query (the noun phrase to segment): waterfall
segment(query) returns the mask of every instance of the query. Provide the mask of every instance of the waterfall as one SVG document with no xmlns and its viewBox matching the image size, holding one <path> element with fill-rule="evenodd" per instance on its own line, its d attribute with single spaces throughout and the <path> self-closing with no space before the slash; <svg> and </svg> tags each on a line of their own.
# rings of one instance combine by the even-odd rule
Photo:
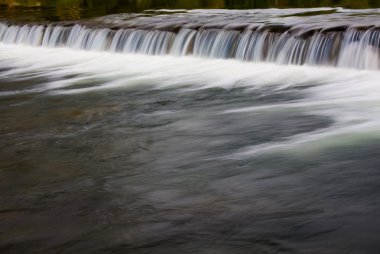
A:
<svg viewBox="0 0 380 254">
<path fill-rule="evenodd" d="M 129 28 L 94 28 L 90 26 L 76 24 L 67 26 L 57 24 L 47 25 L 28 24 L 24 25 L 13 25 L 0 23 L 0 42 L 7 44 L 16 44 L 46 47 L 67 47 L 75 49 L 153 55 L 167 55 L 182 56 L 189 55 L 206 58 L 236 59 L 241 61 L 268 62 L 283 64 L 328 66 L 362 69 L 380 69 L 380 28 L 375 26 L 364 27 L 346 26 L 341 26 L 325 28 L 294 27 L 263 25 L 259 27 L 247 27 L 243 29 L 217 28 L 192 28 L 184 27 L 177 29 L 168 30 Z"/>
</svg>

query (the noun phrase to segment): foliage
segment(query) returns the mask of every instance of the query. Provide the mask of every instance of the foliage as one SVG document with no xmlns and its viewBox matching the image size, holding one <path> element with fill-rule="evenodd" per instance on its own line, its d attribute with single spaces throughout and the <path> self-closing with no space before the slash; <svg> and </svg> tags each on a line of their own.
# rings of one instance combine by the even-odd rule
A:
<svg viewBox="0 0 380 254">
<path fill-rule="evenodd" d="M 55 10 L 54 19 L 79 19 L 81 18 L 107 14 L 117 12 L 137 12 L 148 9 L 159 9 L 163 8 L 178 9 L 211 8 L 248 9 L 246 8 L 291 8 L 326 7 L 330 6 L 335 7 L 339 6 L 347 8 L 367 8 L 380 7 L 380 0 L 180 0 L 92 0 L 0 0 L 0 8 L 7 8 L 9 9 L 22 7 L 47 8 Z"/>
</svg>

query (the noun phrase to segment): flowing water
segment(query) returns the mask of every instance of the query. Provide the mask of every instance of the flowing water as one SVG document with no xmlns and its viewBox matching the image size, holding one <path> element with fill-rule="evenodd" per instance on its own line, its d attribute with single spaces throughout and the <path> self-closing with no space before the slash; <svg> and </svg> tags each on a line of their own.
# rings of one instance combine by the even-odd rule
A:
<svg viewBox="0 0 380 254">
<path fill-rule="evenodd" d="M 41 21 L 31 23 L 12 19 L 0 19 L 0 253 L 219 253 L 287 253 L 376 254 L 380 252 L 380 69 L 380 9 L 315 8 L 310 9 L 194 10 L 162 10 L 116 14 L 76 21 Z"/>
</svg>

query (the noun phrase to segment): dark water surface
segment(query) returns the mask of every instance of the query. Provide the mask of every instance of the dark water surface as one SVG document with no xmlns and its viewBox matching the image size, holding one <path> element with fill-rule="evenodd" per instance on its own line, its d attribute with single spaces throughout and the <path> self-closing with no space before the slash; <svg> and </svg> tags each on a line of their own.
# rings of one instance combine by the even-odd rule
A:
<svg viewBox="0 0 380 254">
<path fill-rule="evenodd" d="M 203 10 L 169 14 L 147 12 L 137 15 L 122 14 L 97 18 L 102 30 L 91 22 L 91 31 L 82 26 L 77 38 L 92 38 L 91 45 L 62 44 L 59 35 L 66 27 L 51 35 L 54 45 L 40 43 L 38 29 L 47 29 L 41 26 L 8 26 L 7 20 L 71 20 L 130 10 L 134 12 L 149 8 L 234 8 L 308 6 L 307 1 L 269 1 L 267 6 L 261 6 L 262 1 L 246 1 L 234 6 L 233 1 L 178 1 L 130 1 L 100 1 L 92 8 L 94 1 L 40 1 L 37 7 L 15 7 L 15 1 L 7 1 L 0 14 L 4 24 L 0 23 L 0 254 L 56 254 L 132 253 L 175 254 L 180 253 L 253 254 L 380 254 L 380 74 L 379 35 L 377 27 L 378 10 L 314 9 L 277 11 L 259 10 L 252 12 Z M 339 39 L 343 41 L 342 52 L 334 51 L 342 65 L 306 64 L 302 66 L 270 63 L 259 59 L 254 62 L 214 57 L 233 34 L 243 32 L 227 27 L 228 19 L 238 24 L 245 16 L 255 23 L 264 23 L 268 30 L 262 29 L 266 42 L 271 43 L 279 35 L 272 23 L 281 23 L 280 45 L 287 45 L 285 61 L 293 56 L 290 52 L 309 45 L 302 36 L 286 37 L 288 26 L 294 26 L 293 32 L 310 24 L 317 33 L 309 53 L 329 59 L 325 49 L 336 49 Z M 209 32 L 204 41 L 204 51 L 211 56 L 166 54 L 148 55 L 152 46 L 149 39 L 167 33 L 158 28 L 161 23 L 180 24 L 182 19 L 203 24 L 195 33 Z M 140 52 L 106 51 L 107 37 L 116 32 L 103 25 L 129 25 L 137 20 L 136 26 L 146 31 Z M 364 6 L 355 6 L 359 1 L 308 1 L 312 6 L 343 5 L 359 8 L 375 7 L 377 1 L 360 1 Z M 23 5 L 32 5 L 38 1 L 18 1 Z M 257 47 L 257 51 L 269 51 L 268 47 Z M 214 22 L 207 27 L 207 16 Z M 355 60 L 353 66 L 346 63 L 351 59 Z M 357 24 L 361 27 L 344 30 Z M 247 42 L 247 52 L 253 51 Z M 157 48 L 163 40 L 156 40 Z"/>
<path fill-rule="evenodd" d="M 379 239 L 380 187 L 380 145 L 377 135 L 370 134 L 371 126 L 363 125 L 358 132 L 340 130 L 341 124 L 328 111 L 343 108 L 338 115 L 350 113 L 352 104 L 336 104 L 309 96 L 316 85 L 330 94 L 329 87 L 341 71 L 331 74 L 329 70 L 316 71 L 319 83 L 299 81 L 293 85 L 282 87 L 287 81 L 285 77 L 278 77 L 270 84 L 258 74 L 253 74 L 264 86 L 222 86 L 222 81 L 228 83 L 220 74 L 231 71 L 246 73 L 241 67 L 225 66 L 224 60 L 207 63 L 201 69 L 213 68 L 221 70 L 215 76 L 220 82 L 213 81 L 213 70 L 198 73 L 193 81 L 179 73 L 197 71 L 197 63 L 172 64 L 179 68 L 172 78 L 183 84 L 167 87 L 161 85 L 173 82 L 152 63 L 154 70 L 148 64 L 138 73 L 133 68 L 140 68 L 134 59 L 121 60 L 109 54 L 75 53 L 77 57 L 58 50 L 11 48 L 1 51 L 0 95 L 1 138 L 0 169 L 0 253 L 325 253 L 378 253 L 380 249 Z M 111 67 L 106 61 L 110 58 L 114 61 L 125 61 L 126 69 L 133 69 L 126 80 L 116 73 L 123 64 L 117 62 Z M 123 79 L 123 86 L 112 89 L 100 89 L 109 80 Z M 299 80 L 306 68 L 284 71 Z M 28 65 L 43 52 L 50 61 L 42 59 L 39 65 Z M 174 60 L 147 57 L 164 65 Z M 371 110 L 364 104 L 357 114 L 370 114 Z M 331 82 L 322 78 L 324 71 L 333 76 Z M 360 82 L 361 72 L 357 71 L 359 76 L 348 78 L 346 82 L 350 87 L 349 78 Z M 99 65 L 96 71 L 78 67 Z M 53 59 L 54 55 L 66 55 L 67 60 Z M 99 77 L 108 64 L 107 76 Z M 69 84 L 57 86 L 61 80 L 67 80 Z M 251 65 L 255 70 L 266 67 Z M 75 83 L 80 76 L 88 78 Z M 198 82 L 206 87 L 193 86 Z M 243 83 L 251 79 L 240 79 Z M 89 87 L 96 90 L 86 92 Z"/>
</svg>

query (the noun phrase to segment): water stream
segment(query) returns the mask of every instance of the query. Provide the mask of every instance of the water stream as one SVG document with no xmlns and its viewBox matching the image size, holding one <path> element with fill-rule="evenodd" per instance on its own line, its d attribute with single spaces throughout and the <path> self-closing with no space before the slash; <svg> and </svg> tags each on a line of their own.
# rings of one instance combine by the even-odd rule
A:
<svg viewBox="0 0 380 254">
<path fill-rule="evenodd" d="M 380 37 L 378 9 L 315 8 L 310 9 L 202 10 L 161 10 L 156 13 L 122 13 L 76 21 L 41 21 L 34 23 L 4 19 L 0 23 L 0 253 L 211 253 L 303 253 L 379 253 L 380 173 Z"/>
</svg>

